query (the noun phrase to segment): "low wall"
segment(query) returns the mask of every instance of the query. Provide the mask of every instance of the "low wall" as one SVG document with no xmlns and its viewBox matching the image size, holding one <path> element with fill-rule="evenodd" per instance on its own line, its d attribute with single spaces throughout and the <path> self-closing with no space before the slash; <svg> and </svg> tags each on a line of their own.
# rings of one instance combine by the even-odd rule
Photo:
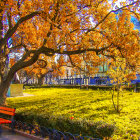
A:
<svg viewBox="0 0 140 140">
<path fill-rule="evenodd" d="M 11 84 L 10 87 L 10 96 L 13 97 L 19 96 L 23 96 L 23 84 Z"/>
</svg>

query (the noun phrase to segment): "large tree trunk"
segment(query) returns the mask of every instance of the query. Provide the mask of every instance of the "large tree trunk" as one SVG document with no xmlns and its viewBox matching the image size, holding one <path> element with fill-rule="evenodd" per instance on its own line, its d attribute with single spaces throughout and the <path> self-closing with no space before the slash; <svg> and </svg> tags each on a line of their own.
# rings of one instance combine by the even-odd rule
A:
<svg viewBox="0 0 140 140">
<path fill-rule="evenodd" d="M 3 25 L 2 21 L 3 17 L 4 16 L 0 16 L 0 40 L 2 37 Z"/>
<path fill-rule="evenodd" d="M 2 47 L 6 45 L 8 40 L 16 31 L 20 24 L 21 24 L 25 21 L 32 18 L 40 13 L 37 10 L 36 12 L 32 12 L 32 13 L 25 16 L 19 19 L 17 22 L 10 30 L 10 27 L 3 38 L 3 14 L 2 16 L 0 15 L 0 105 L 4 105 L 6 100 L 6 95 L 11 82 L 14 75 L 17 71 L 23 68 L 31 65 L 36 62 L 40 53 L 42 53 L 41 49 L 39 49 L 35 52 L 33 56 L 30 60 L 25 62 L 24 60 L 30 55 L 30 51 L 29 51 L 24 55 L 22 59 L 21 59 L 13 66 L 12 67 L 8 73 L 5 73 L 6 57 L 7 59 L 6 51 L 4 49 L 6 48 Z M 2 10 L 0 6 L 0 14 L 2 13 Z M 6 2 L 6 1 L 7 0 L 3 1 Z M 49 35 L 48 36 L 49 38 Z"/>
<path fill-rule="evenodd" d="M 0 59 L 0 105 L 4 105 L 5 103 L 6 98 L 6 94 L 8 90 L 9 86 L 9 82 L 7 81 L 8 82 L 5 81 L 4 83 L 3 78 L 3 68 L 4 68 L 3 64 L 3 60 L 2 53 L 3 55 L 2 51 L 2 47 L 0 43 L 0 56 L 1 54 Z M 3 23 L 2 22 L 3 16 L 0 16 L 0 41 L 2 39 L 3 31 Z"/>
<path fill-rule="evenodd" d="M 5 80 L 7 81 L 2 82 L 0 86 L 0 105 L 6 105 L 6 95 L 8 91 L 8 89 L 10 85 L 11 81 Z"/>
<path fill-rule="evenodd" d="M 42 76 L 38 78 L 38 83 L 40 86 L 43 85 L 43 81 L 44 77 L 43 78 Z"/>
<path fill-rule="evenodd" d="M 38 79 L 38 83 L 40 86 L 43 85 L 43 81 L 46 74 L 42 74 Z"/>
<path fill-rule="evenodd" d="M 14 71 L 10 70 L 8 74 L 6 75 L 8 76 L 5 76 L 4 80 L 1 81 L 0 86 L 0 105 L 5 105 L 6 103 L 6 95 L 10 86 L 12 80 L 16 72 L 17 71 Z"/>
<path fill-rule="evenodd" d="M 2 56 L 1 58 L 2 52 L 2 47 L 0 43 L 0 82 L 1 84 L 2 76 L 4 74 L 1 73 L 2 69 Z M 3 18 L 0 14 L 0 41 L 2 38 L 3 27 L 2 18 Z M 0 10 L 1 12 L 1 8 Z"/>
</svg>

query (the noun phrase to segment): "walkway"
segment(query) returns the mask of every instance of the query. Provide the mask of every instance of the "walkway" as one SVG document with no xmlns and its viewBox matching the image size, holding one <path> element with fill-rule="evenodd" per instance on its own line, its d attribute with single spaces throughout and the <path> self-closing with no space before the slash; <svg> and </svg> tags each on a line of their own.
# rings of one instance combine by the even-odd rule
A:
<svg viewBox="0 0 140 140">
<path fill-rule="evenodd" d="M 32 140 L 32 139 L 24 137 L 24 136 L 19 135 L 15 133 L 14 134 L 10 132 L 8 131 L 10 130 L 6 130 L 4 129 L 1 136 L 0 135 L 0 140 Z"/>
<path fill-rule="evenodd" d="M 40 137 L 35 136 L 25 133 L 21 131 L 15 130 L 15 132 L 13 133 L 9 130 L 12 130 L 7 127 L 2 127 L 2 135 L 0 136 L 0 140 L 47 140 L 49 139 L 44 139 Z"/>
<path fill-rule="evenodd" d="M 16 135 L 3 135 L 5 136 L 1 136 L 0 139 L 1 140 L 33 140 L 22 136 Z"/>
<path fill-rule="evenodd" d="M 23 93 L 23 96 L 21 96 L 9 97 L 7 98 L 11 98 L 22 97 L 34 96 L 36 95 L 25 93 Z"/>
</svg>

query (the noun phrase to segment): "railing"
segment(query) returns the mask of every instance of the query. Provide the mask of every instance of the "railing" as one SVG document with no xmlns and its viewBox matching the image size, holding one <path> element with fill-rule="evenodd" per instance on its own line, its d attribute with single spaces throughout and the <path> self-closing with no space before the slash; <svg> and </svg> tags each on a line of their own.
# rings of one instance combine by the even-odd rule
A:
<svg viewBox="0 0 140 140">
<path fill-rule="evenodd" d="M 38 136 L 44 138 L 48 138 L 50 140 L 103 140 L 99 138 L 93 138 L 89 136 L 82 136 L 78 134 L 72 134 L 69 132 L 62 132 L 55 129 L 52 129 L 41 126 L 40 127 L 35 125 L 29 124 L 19 121 L 15 121 L 13 125 L 14 126 L 14 130 L 15 129 L 28 133 L 32 135 Z"/>
</svg>

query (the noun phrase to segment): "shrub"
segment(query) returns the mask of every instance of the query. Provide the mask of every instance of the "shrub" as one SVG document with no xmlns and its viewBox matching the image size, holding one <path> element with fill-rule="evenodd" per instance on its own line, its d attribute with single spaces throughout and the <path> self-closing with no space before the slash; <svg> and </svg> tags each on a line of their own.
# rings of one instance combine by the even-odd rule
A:
<svg viewBox="0 0 140 140">
<path fill-rule="evenodd" d="M 102 123 L 103 124 L 101 124 L 98 126 L 97 126 L 96 130 L 100 137 L 105 138 L 110 138 L 114 132 L 115 130 L 115 126 L 114 125 Z"/>
<path fill-rule="evenodd" d="M 28 115 L 16 114 L 16 120 L 21 121 L 35 125 L 38 124 L 40 126 L 44 126 L 48 128 L 55 129 L 56 129 L 63 132 L 69 132 L 74 134 L 78 134 L 87 135 L 91 136 L 95 138 L 109 138 L 113 135 L 115 128 L 115 126 L 110 124 L 108 124 L 104 122 L 98 121 L 100 122 L 92 122 L 84 120 L 76 120 L 74 119 L 72 120 L 66 117 L 58 116 L 60 117 L 52 116 L 44 116 L 46 117 L 38 116 Z"/>
</svg>

